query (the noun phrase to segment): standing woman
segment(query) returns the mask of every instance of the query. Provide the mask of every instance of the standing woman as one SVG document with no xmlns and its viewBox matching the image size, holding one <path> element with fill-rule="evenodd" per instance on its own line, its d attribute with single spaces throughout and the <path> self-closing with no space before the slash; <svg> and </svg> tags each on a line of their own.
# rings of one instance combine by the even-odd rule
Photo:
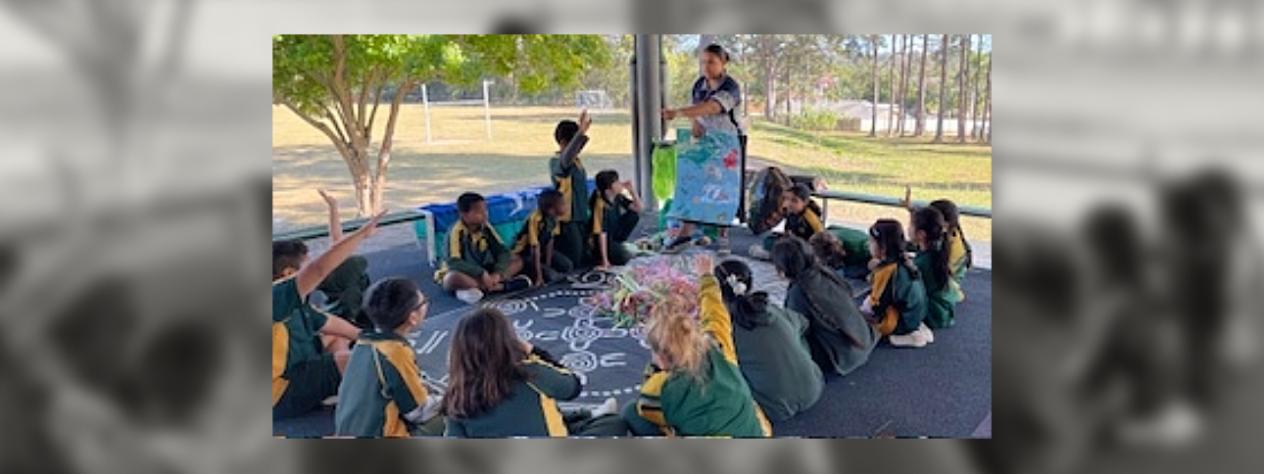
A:
<svg viewBox="0 0 1264 474">
<path fill-rule="evenodd" d="M 738 135 L 741 150 L 740 167 L 740 189 L 736 190 L 739 196 L 737 217 L 744 220 L 747 131 L 743 120 L 738 117 L 737 109 L 741 103 L 740 83 L 726 73 L 726 66 L 730 58 L 728 52 L 718 44 L 709 44 L 699 58 L 704 73 L 695 83 L 692 90 L 692 106 L 674 109 L 666 108 L 662 111 L 663 118 L 669 121 L 679 117 L 691 118 L 694 137 L 702 137 L 707 131 L 718 130 L 733 132 Z M 682 226 L 680 235 L 667 248 L 676 250 L 690 242 L 696 223 L 686 221 Z M 722 255 L 730 252 L 727 226 L 722 226 L 719 231 L 719 251 Z"/>
</svg>

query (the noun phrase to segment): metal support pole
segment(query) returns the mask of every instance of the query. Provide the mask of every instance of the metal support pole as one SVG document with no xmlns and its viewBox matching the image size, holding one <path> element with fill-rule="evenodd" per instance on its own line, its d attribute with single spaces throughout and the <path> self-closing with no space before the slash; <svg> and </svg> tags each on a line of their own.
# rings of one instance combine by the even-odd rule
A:
<svg viewBox="0 0 1264 474">
<path fill-rule="evenodd" d="M 652 156 L 655 142 L 662 139 L 662 79 L 663 59 L 661 53 L 661 39 L 659 35 L 636 35 L 635 41 L 634 94 L 634 122 L 637 129 L 635 136 L 637 145 L 635 158 L 637 187 L 638 193 L 651 208 L 656 208 L 652 188 Z"/>
</svg>

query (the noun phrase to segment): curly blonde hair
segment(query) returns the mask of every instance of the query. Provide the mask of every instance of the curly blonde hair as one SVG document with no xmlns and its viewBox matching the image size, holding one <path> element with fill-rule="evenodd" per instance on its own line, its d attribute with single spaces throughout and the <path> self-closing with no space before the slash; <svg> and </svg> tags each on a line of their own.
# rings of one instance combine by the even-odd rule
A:
<svg viewBox="0 0 1264 474">
<path fill-rule="evenodd" d="M 674 371 L 680 371 L 696 379 L 702 379 L 702 362 L 710 343 L 700 326 L 697 315 L 698 307 L 695 295 L 686 295 L 671 293 L 655 304 L 651 310 L 646 329 L 646 340 L 652 351 Z"/>
</svg>

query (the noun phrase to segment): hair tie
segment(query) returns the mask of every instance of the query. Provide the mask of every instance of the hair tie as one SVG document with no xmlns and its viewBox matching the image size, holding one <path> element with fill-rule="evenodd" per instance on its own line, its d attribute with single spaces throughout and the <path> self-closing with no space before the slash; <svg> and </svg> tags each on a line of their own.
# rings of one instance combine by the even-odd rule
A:
<svg viewBox="0 0 1264 474">
<path fill-rule="evenodd" d="M 741 282 L 735 274 L 731 274 L 726 277 L 726 282 L 736 295 L 746 295 L 747 287 L 745 283 Z"/>
</svg>

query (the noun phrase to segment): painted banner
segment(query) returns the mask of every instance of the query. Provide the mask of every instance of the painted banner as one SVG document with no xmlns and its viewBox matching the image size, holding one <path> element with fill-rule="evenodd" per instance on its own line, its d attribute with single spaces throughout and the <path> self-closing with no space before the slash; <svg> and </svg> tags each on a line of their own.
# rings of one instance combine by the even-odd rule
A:
<svg viewBox="0 0 1264 474">
<path fill-rule="evenodd" d="M 677 160 L 675 193 L 669 217 L 682 220 L 710 224 L 731 225 L 738 208 L 741 190 L 740 143 L 736 133 L 714 130 L 710 130 L 703 136 L 691 142 L 677 144 Z"/>
</svg>

